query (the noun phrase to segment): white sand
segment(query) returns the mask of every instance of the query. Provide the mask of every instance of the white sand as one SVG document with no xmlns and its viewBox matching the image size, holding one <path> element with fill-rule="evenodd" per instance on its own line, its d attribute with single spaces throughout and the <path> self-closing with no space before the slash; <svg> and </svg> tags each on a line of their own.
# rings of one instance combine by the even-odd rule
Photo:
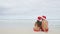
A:
<svg viewBox="0 0 60 34">
<path fill-rule="evenodd" d="M 29 28 L 5 28 L 7 29 L 4 28 L 2 29 L 0 29 L 0 34 L 59 34 L 60 32 L 60 30 L 58 29 L 54 30 L 54 29 L 47 32 L 48 33 L 42 32 L 34 32 L 31 27 L 31 29 Z"/>
<path fill-rule="evenodd" d="M 34 21 L 30 20 L 31 21 L 27 20 L 28 21 L 20 20 L 9 20 L 11 21 L 4 20 L 0 20 L 0 34 L 58 34 L 60 33 L 60 27 L 59 29 L 60 25 L 59 27 L 55 27 L 51 24 L 50 26 L 49 24 L 49 31 L 47 33 L 45 32 L 34 32 L 33 30 L 33 26 L 34 22 L 33 24 Z M 28 22 L 29 22 L 29 23 L 28 24 Z M 57 25 L 58 25 L 58 24 L 57 23 Z"/>
</svg>

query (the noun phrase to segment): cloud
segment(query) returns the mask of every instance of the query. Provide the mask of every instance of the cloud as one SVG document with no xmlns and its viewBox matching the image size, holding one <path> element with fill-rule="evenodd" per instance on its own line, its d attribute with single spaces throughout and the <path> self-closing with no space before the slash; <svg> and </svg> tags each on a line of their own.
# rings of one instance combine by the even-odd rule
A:
<svg viewBox="0 0 60 34">
<path fill-rule="evenodd" d="M 60 14 L 60 0 L 0 0 L 0 15 L 1 17 L 6 17 L 7 16 L 7 17 L 10 18 L 10 17 L 12 18 L 15 17 L 17 18 L 22 16 L 22 17 L 26 17 L 27 18 L 28 17 L 28 18 L 32 18 L 32 15 L 35 18 L 35 16 L 38 16 L 38 15 L 46 15 L 49 18 L 55 19 L 56 18 L 56 19 L 59 19 L 60 18 L 60 15 L 59 14 Z M 18 16 L 18 17 L 15 16 Z M 8 17 L 9 16 L 9 17 Z M 26 16 L 27 16 L 27 17 Z M 28 17 L 29 16 L 29 17 Z"/>
</svg>

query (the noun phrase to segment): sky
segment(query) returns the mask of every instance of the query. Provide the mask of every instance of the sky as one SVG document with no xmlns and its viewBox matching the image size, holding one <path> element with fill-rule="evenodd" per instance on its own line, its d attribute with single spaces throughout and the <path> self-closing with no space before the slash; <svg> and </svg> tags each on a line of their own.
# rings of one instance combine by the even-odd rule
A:
<svg viewBox="0 0 60 34">
<path fill-rule="evenodd" d="M 39 16 L 45 15 L 47 18 L 48 19 L 60 19 L 60 0 L 0 0 L 0 19 L 36 19 L 38 15 Z"/>
</svg>

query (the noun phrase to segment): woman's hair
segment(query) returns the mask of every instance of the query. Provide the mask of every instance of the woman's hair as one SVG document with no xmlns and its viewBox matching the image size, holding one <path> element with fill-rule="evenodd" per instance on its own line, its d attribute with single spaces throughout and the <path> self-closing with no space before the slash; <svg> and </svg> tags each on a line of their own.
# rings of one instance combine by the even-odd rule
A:
<svg viewBox="0 0 60 34">
<path fill-rule="evenodd" d="M 37 24 L 39 28 L 42 24 L 42 22 L 37 20 L 36 24 Z"/>
</svg>

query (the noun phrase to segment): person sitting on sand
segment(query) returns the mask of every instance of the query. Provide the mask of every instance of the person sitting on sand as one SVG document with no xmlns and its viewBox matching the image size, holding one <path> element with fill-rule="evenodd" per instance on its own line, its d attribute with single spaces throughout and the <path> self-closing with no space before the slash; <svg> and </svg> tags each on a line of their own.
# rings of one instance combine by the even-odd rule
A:
<svg viewBox="0 0 60 34">
<path fill-rule="evenodd" d="M 48 32 L 48 23 L 46 19 L 46 16 L 38 16 L 38 18 L 36 22 L 35 23 L 34 31 L 39 31 Z"/>
<path fill-rule="evenodd" d="M 40 31 L 40 29 L 42 26 L 41 27 L 42 23 L 42 20 L 40 16 L 38 16 L 37 21 L 36 20 L 34 30 L 36 31 Z"/>
<path fill-rule="evenodd" d="M 48 21 L 46 20 L 46 16 L 42 16 L 41 19 L 42 17 L 42 29 L 41 30 L 45 32 L 48 32 Z"/>
</svg>

